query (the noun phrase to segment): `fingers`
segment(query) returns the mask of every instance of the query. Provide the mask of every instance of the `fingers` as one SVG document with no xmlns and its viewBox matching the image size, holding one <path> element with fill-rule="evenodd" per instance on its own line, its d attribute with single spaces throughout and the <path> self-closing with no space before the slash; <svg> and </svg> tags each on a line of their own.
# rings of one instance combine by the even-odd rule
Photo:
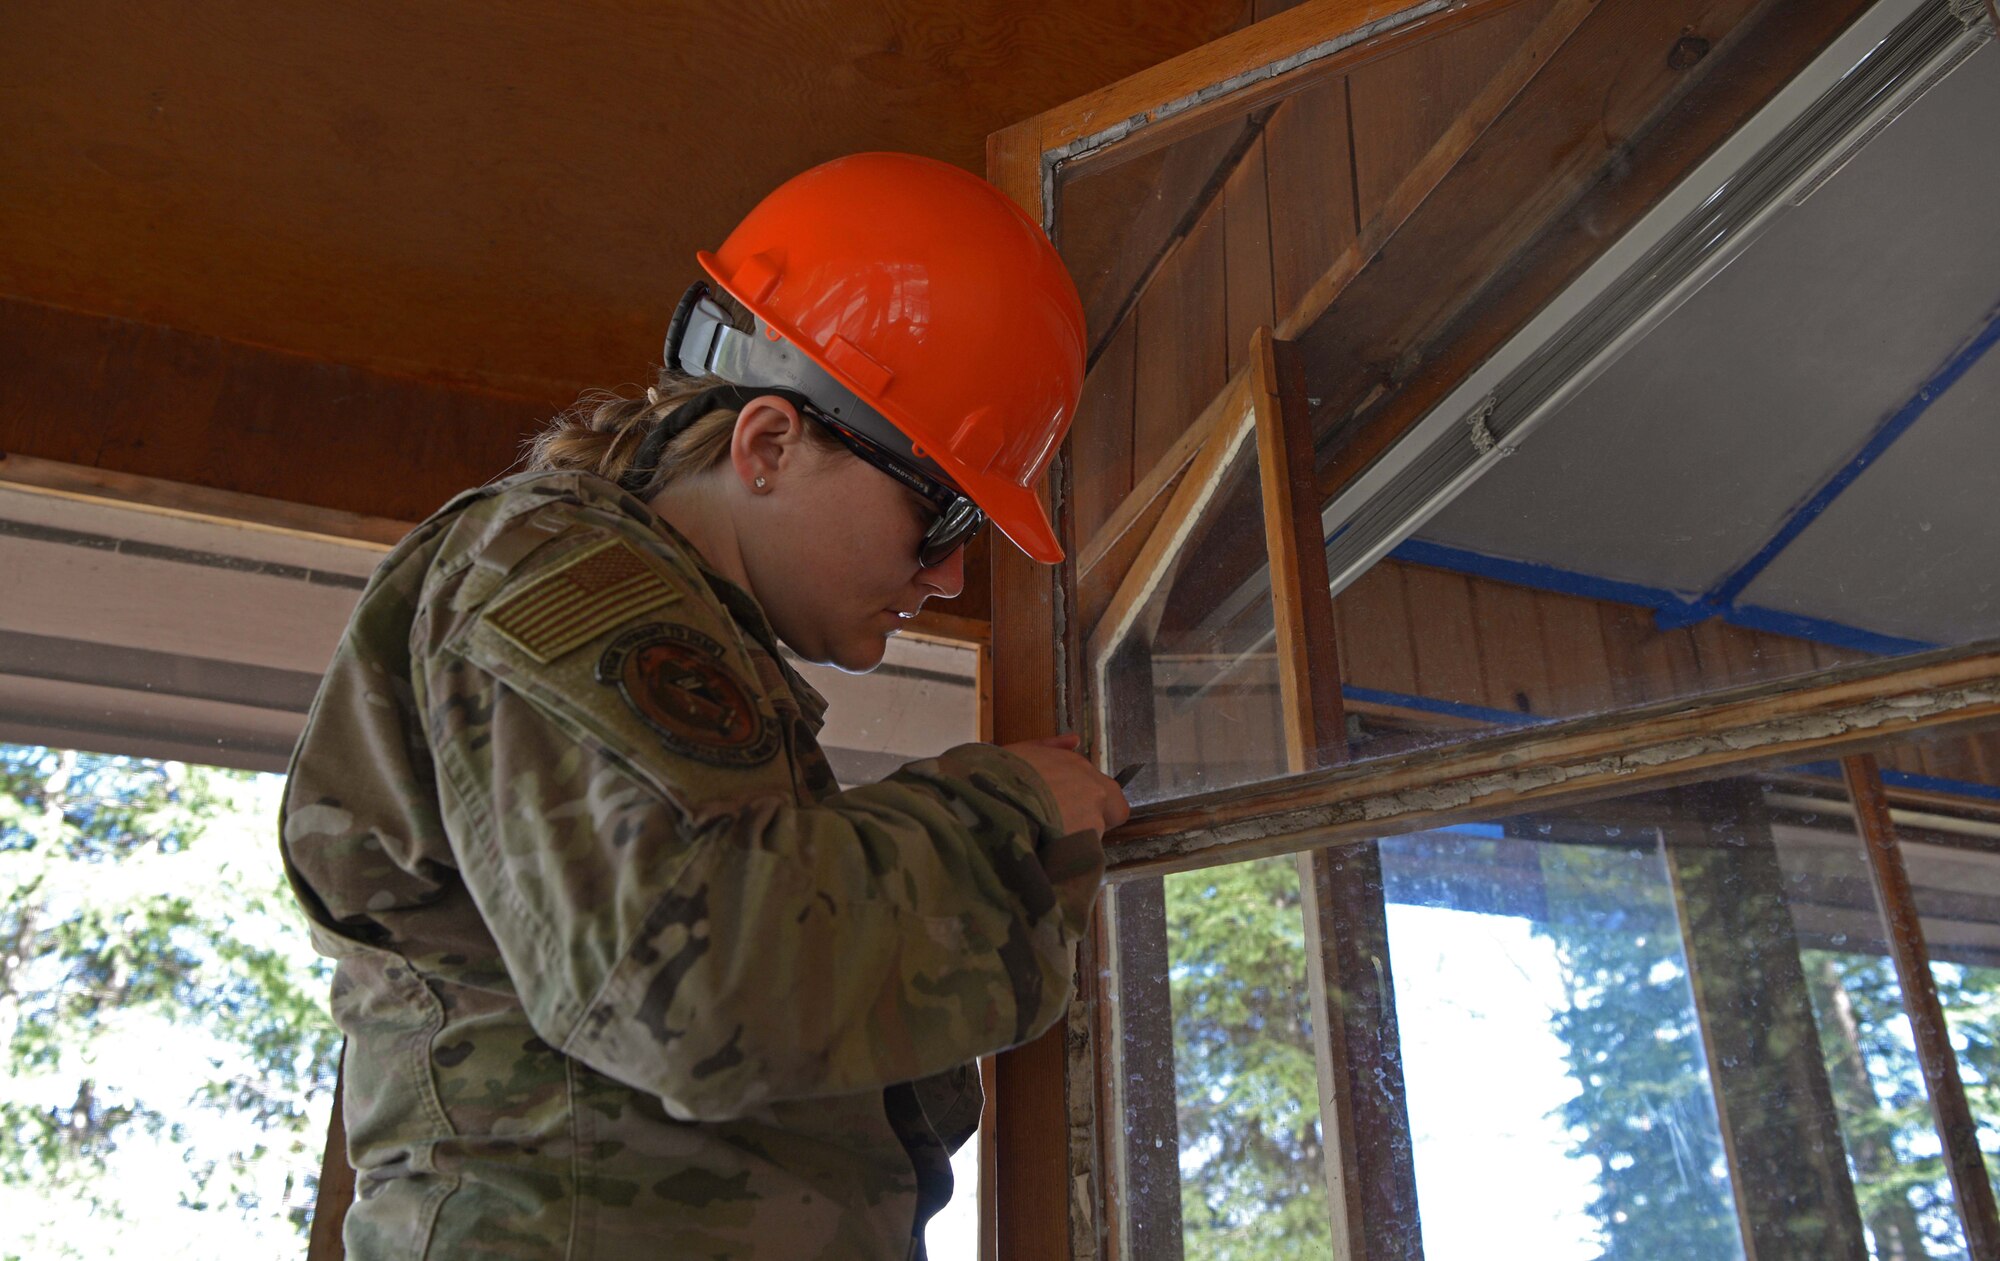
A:
<svg viewBox="0 0 2000 1261">
<path fill-rule="evenodd" d="M 1080 748 L 1081 738 L 1078 733 L 1065 733 L 1052 736 L 1038 738 L 1022 742 L 1040 746 L 1075 751 Z"/>
</svg>

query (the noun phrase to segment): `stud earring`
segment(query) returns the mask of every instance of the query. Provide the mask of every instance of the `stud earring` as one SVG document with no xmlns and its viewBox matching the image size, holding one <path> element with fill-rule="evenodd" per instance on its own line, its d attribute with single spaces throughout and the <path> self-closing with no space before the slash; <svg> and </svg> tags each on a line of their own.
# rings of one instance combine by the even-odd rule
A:
<svg viewBox="0 0 2000 1261">
<path fill-rule="evenodd" d="M 754 484 L 756 488 L 761 490 L 767 486 L 767 479 L 760 476 L 755 479 Z"/>
</svg>

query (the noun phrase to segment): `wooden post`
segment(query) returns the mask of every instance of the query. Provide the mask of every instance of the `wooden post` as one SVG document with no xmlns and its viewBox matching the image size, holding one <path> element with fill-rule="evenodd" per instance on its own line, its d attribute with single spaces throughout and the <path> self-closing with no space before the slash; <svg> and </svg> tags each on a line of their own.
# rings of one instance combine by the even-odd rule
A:
<svg viewBox="0 0 2000 1261">
<path fill-rule="evenodd" d="M 1088 1183 L 1090 1168 L 1072 1171 L 1069 1037 L 1081 1006 L 1086 1009 L 1095 985 L 1093 953 L 1086 942 L 1072 1013 L 1040 1038 L 995 1057 L 994 1122 L 996 1249 L 1000 1261 L 1052 1261 L 1072 1255 L 1072 1237 L 1094 1233 L 1094 1221 L 1071 1223 L 1072 1204 L 1088 1214 L 1095 1211 L 1095 1188 L 1072 1199 L 1072 1173 L 1081 1173 Z M 1065 452 L 1052 462 L 1046 494 L 1068 559 L 1054 567 L 1035 564 L 1013 547 L 993 547 L 990 573 L 993 617 L 993 740 L 1004 744 L 1078 729 L 1076 707 L 1081 680 L 1076 641 L 1074 556 Z M 1041 224 L 1053 222 L 1043 202 L 1041 147 L 1031 131 L 1015 128 L 988 137 L 988 178 Z M 1093 1094 L 1094 1082 L 1073 1083 L 1082 1094 Z M 1094 1049 L 1086 1031 L 1085 1063 Z M 1082 1110 L 1094 1114 L 1094 1102 L 1086 1100 Z"/>
<path fill-rule="evenodd" d="M 1747 1256 L 1755 1261 L 1868 1261 L 1869 1256 L 1792 919 L 1784 900 L 1783 878 L 1764 805 L 1756 788 L 1742 780 L 1674 792 L 1677 820 L 1663 829 L 1688 966 Z"/>
<path fill-rule="evenodd" d="M 336 1083 L 308 1242 L 307 1261 L 340 1261 L 344 1256 L 342 1227 L 355 1193 L 355 1173 L 348 1160 L 344 1124 L 344 1045 L 337 1069 Z"/>
<path fill-rule="evenodd" d="M 1932 973 L 1921 921 L 1899 846 L 1879 767 L 1873 754 L 1858 754 L 1843 759 L 1842 768 L 1887 929 L 1887 938 L 1912 1030 L 1920 1065 L 1972 1257 L 2000 1257 L 2000 1217 L 1978 1144 L 1978 1125 L 1970 1109 Z"/>
<path fill-rule="evenodd" d="M 1329 1210 L 1335 1257 L 1355 1261 L 1412 1261 L 1423 1253 L 1394 1000 L 1379 849 L 1370 845 L 1315 849 L 1298 855 Z M 1251 341 L 1251 398 L 1256 428 L 1289 768 L 1294 774 L 1332 766 L 1348 757 L 1334 613 L 1328 576 L 1303 371 L 1293 346 L 1259 328 Z"/>
<path fill-rule="evenodd" d="M 1117 888 L 1112 919 L 1116 1002 L 1116 1117 L 1123 1131 L 1115 1167 L 1116 1213 L 1121 1255 L 1139 1261 L 1177 1261 L 1183 1254 L 1174 1027 L 1168 972 L 1170 953 L 1163 878 L 1134 882 Z"/>
<path fill-rule="evenodd" d="M 1138 881 L 1107 894 L 1111 974 L 1104 991 L 1108 1004 L 1106 1069 L 1114 1076 L 1108 1092 L 1115 1121 L 1108 1156 L 1106 1209 L 1119 1238 L 1115 1256 L 1176 1261 L 1183 1255 L 1176 1066 L 1164 881 Z M 1119 762 L 1160 759 L 1154 719 L 1154 681 L 1149 646 L 1133 637 L 1118 645 L 1102 673 L 1107 711 L 1113 707 L 1130 718 L 1114 736 L 1108 728 L 1099 732 L 1108 752 Z"/>
</svg>

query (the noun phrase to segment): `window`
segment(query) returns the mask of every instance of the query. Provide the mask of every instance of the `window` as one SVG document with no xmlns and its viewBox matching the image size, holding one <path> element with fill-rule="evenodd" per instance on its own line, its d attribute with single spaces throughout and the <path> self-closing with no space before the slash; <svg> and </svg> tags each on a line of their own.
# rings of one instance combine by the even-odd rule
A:
<svg viewBox="0 0 2000 1261">
<path fill-rule="evenodd" d="M 1993 1034 L 1979 951 L 1999 883 L 1961 789 L 1944 832 L 1920 820 L 1902 741 L 1991 740 L 2000 602 L 1989 499 L 2000 255 L 1987 228 L 2000 69 L 1985 11 L 1916 0 L 1731 8 L 1524 1 L 1379 11 L 1329 3 L 1298 8 L 994 137 L 992 175 L 1050 223 L 1083 288 L 1093 341 L 1090 378 L 1057 493 L 1073 536 L 1067 581 L 996 560 L 997 725 L 1002 739 L 1080 725 L 1107 770 L 1143 763 L 1135 821 L 1109 840 L 1112 888 L 1065 1036 L 1000 1061 L 1002 1184 L 1050 1212 L 1000 1220 L 1000 1256 L 1466 1256 L 1506 1231 L 1544 1256 L 1980 1256 L 2000 1247 L 1982 1114 Z"/>
</svg>

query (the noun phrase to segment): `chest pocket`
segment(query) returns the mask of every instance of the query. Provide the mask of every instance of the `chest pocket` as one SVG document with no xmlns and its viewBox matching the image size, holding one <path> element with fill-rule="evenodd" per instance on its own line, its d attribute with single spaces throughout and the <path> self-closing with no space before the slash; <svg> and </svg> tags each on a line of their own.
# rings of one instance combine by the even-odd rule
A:
<svg viewBox="0 0 2000 1261">
<path fill-rule="evenodd" d="M 629 540 L 613 535 L 510 576 L 449 647 L 537 705 L 551 720 L 625 764 L 691 815 L 713 805 L 797 791 L 787 719 L 765 681 L 727 616 Z"/>
</svg>

